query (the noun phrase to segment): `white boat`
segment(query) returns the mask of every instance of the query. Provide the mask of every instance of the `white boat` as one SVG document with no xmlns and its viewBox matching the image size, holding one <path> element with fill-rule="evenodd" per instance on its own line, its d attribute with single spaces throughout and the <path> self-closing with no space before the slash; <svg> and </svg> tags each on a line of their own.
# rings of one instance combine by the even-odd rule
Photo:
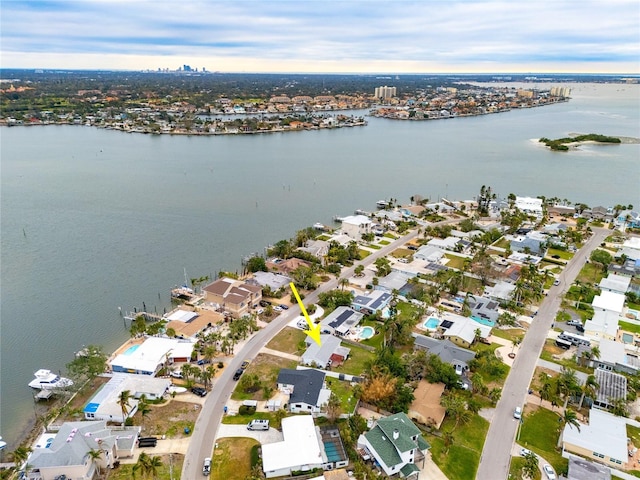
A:
<svg viewBox="0 0 640 480">
<path fill-rule="evenodd" d="M 67 378 L 58 375 L 46 369 L 41 369 L 35 372 L 35 378 L 28 384 L 31 388 L 47 390 L 68 387 L 73 385 L 73 381 Z"/>
<path fill-rule="evenodd" d="M 188 390 L 184 387 L 183 387 L 171 385 L 168 389 L 168 393 L 171 394 L 179 394 L 184 393 Z"/>
<path fill-rule="evenodd" d="M 386 200 L 380 200 L 376 202 L 376 204 L 377 208 L 382 209 L 383 209 L 388 207 L 390 202 L 389 202 Z"/>
</svg>

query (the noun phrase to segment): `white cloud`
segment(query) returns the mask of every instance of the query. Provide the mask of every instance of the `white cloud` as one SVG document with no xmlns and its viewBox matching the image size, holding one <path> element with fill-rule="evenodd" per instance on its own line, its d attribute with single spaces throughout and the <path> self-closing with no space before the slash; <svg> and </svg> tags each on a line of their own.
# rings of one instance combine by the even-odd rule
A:
<svg viewBox="0 0 640 480">
<path fill-rule="evenodd" d="M 570 67 L 582 71 L 604 71 L 638 73 L 640 20 L 637 1 L 618 0 L 603 2 L 568 0 L 531 2 L 526 0 L 510 1 L 439 0 L 426 2 L 392 1 L 351 1 L 311 0 L 303 2 L 283 1 L 146 1 L 138 2 L 98 0 L 55 2 L 5 1 L 0 19 L 3 67 L 32 67 L 55 60 L 63 62 L 57 68 L 143 68 L 177 65 L 191 62 L 212 70 L 223 70 L 218 65 L 232 66 L 235 71 L 301 71 L 300 65 L 309 65 L 315 72 L 320 66 L 335 71 L 399 71 L 393 68 L 404 66 L 403 71 L 466 71 L 484 65 L 493 65 L 492 71 L 531 71 L 544 65 L 550 72 Z"/>
</svg>

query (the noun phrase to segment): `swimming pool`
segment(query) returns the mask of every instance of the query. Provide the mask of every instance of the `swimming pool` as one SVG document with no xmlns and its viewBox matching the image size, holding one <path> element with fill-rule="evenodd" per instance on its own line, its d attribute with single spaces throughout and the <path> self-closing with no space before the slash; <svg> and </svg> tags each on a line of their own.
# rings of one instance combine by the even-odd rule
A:
<svg viewBox="0 0 640 480">
<path fill-rule="evenodd" d="M 372 327 L 368 326 L 363 326 L 359 334 L 359 338 L 362 339 L 367 339 L 371 338 L 375 334 L 375 330 Z"/>
<path fill-rule="evenodd" d="M 131 355 L 141 346 L 139 345 L 134 345 L 130 347 L 124 352 L 123 351 L 123 355 Z"/>
<path fill-rule="evenodd" d="M 471 316 L 472 319 L 477 322 L 483 325 L 487 326 L 494 327 L 496 323 L 493 321 L 479 317 L 475 316 Z"/>
<path fill-rule="evenodd" d="M 632 334 L 624 333 L 622 333 L 623 344 L 624 343 L 633 343 L 634 337 Z"/>
<path fill-rule="evenodd" d="M 440 323 L 438 319 L 433 317 L 431 317 L 426 321 L 424 322 L 423 326 L 428 329 L 434 330 L 438 327 L 439 323 Z"/>
</svg>

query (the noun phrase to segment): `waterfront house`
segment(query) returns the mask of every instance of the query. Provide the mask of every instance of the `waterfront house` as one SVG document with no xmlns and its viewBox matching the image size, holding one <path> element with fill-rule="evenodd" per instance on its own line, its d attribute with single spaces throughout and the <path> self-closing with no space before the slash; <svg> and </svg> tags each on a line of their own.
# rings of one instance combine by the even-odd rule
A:
<svg viewBox="0 0 640 480">
<path fill-rule="evenodd" d="M 290 369 L 281 369 L 278 375 L 277 381 L 278 389 L 282 392 L 289 395 L 288 409 L 292 413 L 319 413 L 323 405 L 328 402 L 331 392 L 325 385 L 325 373 L 321 371 L 313 369 L 302 369 L 298 370 Z"/>
<path fill-rule="evenodd" d="M 287 288 L 292 279 L 284 274 L 260 271 L 254 273 L 251 279 L 247 280 L 247 283 L 254 285 L 260 286 L 261 288 L 268 287 L 272 292 L 276 292 L 278 290 Z"/>
<path fill-rule="evenodd" d="M 301 358 L 301 364 L 309 366 L 317 366 L 324 369 L 332 365 L 340 365 L 346 360 L 350 352 L 350 348 L 342 347 L 340 338 L 332 335 L 321 334 L 321 346 L 310 337 L 308 335 L 305 340 L 307 348 Z"/>
<path fill-rule="evenodd" d="M 135 416 L 138 406 L 139 400 L 143 395 L 149 400 L 161 399 L 171 385 L 171 380 L 164 378 L 156 378 L 146 375 L 114 373 L 111 379 L 98 390 L 89 400 L 85 406 L 83 412 L 87 420 L 104 420 L 119 423 L 124 419 L 121 405 L 119 404 L 120 396 L 123 391 L 129 391 L 131 395 L 127 414 L 127 418 Z"/>
<path fill-rule="evenodd" d="M 30 468 L 29 478 L 41 480 L 58 480 L 62 478 L 82 480 L 89 480 L 95 478 L 99 469 L 113 468 L 114 464 L 118 459 L 132 457 L 140 430 L 140 426 L 120 428 L 113 428 L 107 427 L 106 421 L 84 421 L 80 422 L 64 422 L 53 439 L 43 448 L 34 448 L 27 461 Z M 99 451 L 101 455 L 94 461 L 88 452 L 93 451 Z"/>
<path fill-rule="evenodd" d="M 372 221 L 367 216 L 361 215 L 355 215 L 343 218 L 341 229 L 342 233 L 357 241 L 361 240 L 363 234 L 368 234 L 372 232 Z"/>
<path fill-rule="evenodd" d="M 262 298 L 262 288 L 242 281 L 226 277 L 223 277 L 204 287 L 203 290 L 206 302 L 211 302 L 220 305 L 224 311 L 228 312 L 235 318 L 239 318 L 249 313 L 252 306 L 257 305 Z"/>
<path fill-rule="evenodd" d="M 515 207 L 526 214 L 535 216 L 537 218 L 542 218 L 543 212 L 542 199 L 538 198 L 526 197 L 522 197 L 516 196 L 515 203 Z"/>
<path fill-rule="evenodd" d="M 294 271 L 302 266 L 306 267 L 310 267 L 311 263 L 307 261 L 297 258 L 293 257 L 285 260 L 276 259 L 266 262 L 266 265 L 269 270 L 281 273 L 285 275 L 290 275 Z"/>
<path fill-rule="evenodd" d="M 189 362 L 193 353 L 194 343 L 189 340 L 176 339 L 157 337 L 147 337 L 142 343 L 129 346 L 125 351 L 115 356 L 108 364 L 113 372 L 132 373 L 136 374 L 151 375 L 153 376 L 166 364 Z"/>
<path fill-rule="evenodd" d="M 625 418 L 615 416 L 605 411 L 592 408 L 589 414 L 589 424 L 580 422 L 580 429 L 567 423 L 562 431 L 562 442 L 563 456 L 567 453 L 573 453 L 606 465 L 618 469 L 627 462 L 628 455 L 627 448 L 627 432 Z"/>
<path fill-rule="evenodd" d="M 372 429 L 360 435 L 357 441 L 357 446 L 363 453 L 365 457 L 372 457 L 387 476 L 398 475 L 403 478 L 417 478 L 419 473 L 418 463 L 423 465 L 426 453 L 430 446 L 423 438 L 421 432 L 405 413 L 399 413 L 378 419 Z"/>
</svg>

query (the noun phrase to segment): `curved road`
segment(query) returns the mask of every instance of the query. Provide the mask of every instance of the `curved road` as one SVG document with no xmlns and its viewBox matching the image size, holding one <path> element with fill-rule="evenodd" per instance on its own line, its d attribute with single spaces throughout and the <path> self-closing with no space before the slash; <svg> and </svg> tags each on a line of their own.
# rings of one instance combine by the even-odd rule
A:
<svg viewBox="0 0 640 480">
<path fill-rule="evenodd" d="M 574 256 L 560 275 L 560 285 L 551 287 L 547 296 L 541 304 L 536 317 L 528 331 L 520 347 L 518 354 L 505 383 L 501 399 L 498 403 L 488 431 L 476 477 L 476 480 L 508 479 L 511 449 L 515 439 L 518 423 L 513 414 L 515 407 L 523 405 L 535 370 L 536 363 L 541 352 L 546 338 L 560 306 L 562 296 L 578 275 L 589 255 L 612 232 L 606 229 L 596 228 L 592 236 Z"/>
<path fill-rule="evenodd" d="M 202 475 L 201 470 L 204 458 L 211 456 L 218 427 L 221 421 L 224 406 L 235 387 L 235 383 L 232 379 L 233 374 L 245 359 L 253 359 L 268 342 L 294 318 L 301 314 L 298 306 L 292 306 L 289 310 L 285 311 L 252 337 L 227 365 L 209 395 L 195 424 L 188 450 L 185 456 L 181 479 L 195 479 Z M 418 228 L 408 234 L 394 241 L 388 245 L 374 252 L 365 259 L 342 271 L 340 277 L 347 278 L 352 277 L 356 265 L 361 264 L 367 266 L 373 263 L 376 259 L 387 255 L 397 248 L 418 235 Z M 305 304 L 317 303 L 319 294 L 338 287 L 339 277 L 320 286 L 316 290 L 305 297 Z M 457 222 L 461 219 L 453 219 L 431 224 L 440 225 Z"/>
</svg>

